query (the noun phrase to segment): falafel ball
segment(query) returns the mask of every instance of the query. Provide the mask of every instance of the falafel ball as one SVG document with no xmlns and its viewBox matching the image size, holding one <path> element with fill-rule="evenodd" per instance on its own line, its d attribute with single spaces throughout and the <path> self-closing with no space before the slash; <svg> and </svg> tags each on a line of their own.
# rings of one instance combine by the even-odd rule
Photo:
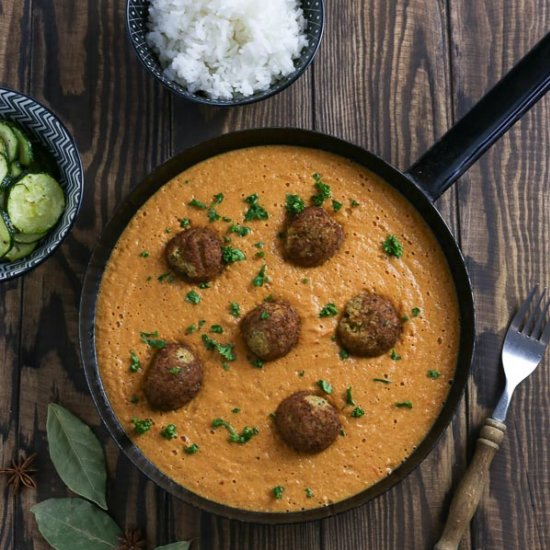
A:
<svg viewBox="0 0 550 550">
<path fill-rule="evenodd" d="M 342 428 L 337 411 L 326 399 L 314 393 L 307 391 L 299 391 L 285 398 L 278 406 L 275 415 L 275 425 L 280 435 L 285 442 L 296 450 L 311 453 L 317 453 L 329 447 L 336 439 Z"/>
<path fill-rule="evenodd" d="M 244 341 L 250 352 L 259 358 L 266 361 L 273 360 L 285 356 L 296 344 L 300 335 L 301 322 L 300 318 L 293 306 L 284 301 L 273 301 L 271 302 L 264 302 L 246 314 L 241 323 L 241 331 Z"/>
<path fill-rule="evenodd" d="M 203 377 L 203 365 L 199 358 L 188 345 L 181 343 L 172 343 L 157 351 L 145 375 L 144 382 L 144 393 L 152 408 L 165 411 L 178 409 L 192 400 L 201 388 Z"/>
<path fill-rule="evenodd" d="M 295 264 L 306 267 L 319 266 L 332 257 L 339 249 L 344 239 L 344 232 L 342 226 L 336 221 L 322 207 L 307 207 L 299 214 L 291 219 L 287 226 L 284 244 L 284 254 L 287 259 Z"/>
<path fill-rule="evenodd" d="M 337 335 L 340 342 L 347 351 L 354 355 L 366 357 L 374 357 L 384 354 L 392 348 L 400 337 L 402 330 L 402 320 L 396 309 L 388 298 L 369 292 L 362 292 L 351 299 L 346 305 L 343 315 L 338 322 Z"/>
<path fill-rule="evenodd" d="M 222 242 L 215 231 L 206 227 L 192 227 L 175 235 L 167 244 L 165 251 L 167 261 L 171 269 L 179 275 L 192 282 L 205 282 L 215 278 L 222 272 L 224 265 L 222 259 Z"/>
</svg>

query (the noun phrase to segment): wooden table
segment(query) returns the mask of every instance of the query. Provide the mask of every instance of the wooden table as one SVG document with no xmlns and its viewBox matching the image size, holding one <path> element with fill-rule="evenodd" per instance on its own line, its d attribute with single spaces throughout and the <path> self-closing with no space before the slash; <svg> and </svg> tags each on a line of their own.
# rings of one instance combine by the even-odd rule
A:
<svg viewBox="0 0 550 550">
<path fill-rule="evenodd" d="M 46 407 L 50 401 L 59 401 L 93 426 L 105 445 L 110 472 L 109 503 L 114 517 L 122 527 L 142 527 L 151 546 L 182 538 L 195 539 L 194 549 L 306 550 L 428 549 L 440 534 L 452 491 L 463 472 L 481 421 L 493 408 L 503 382 L 499 359 L 502 338 L 511 312 L 533 282 L 550 283 L 550 96 L 538 103 L 437 205 L 459 239 L 471 274 L 478 310 L 477 349 L 471 381 L 452 425 L 424 463 L 401 484 L 365 506 L 331 519 L 300 525 L 269 527 L 237 523 L 204 513 L 174 499 L 147 480 L 121 455 L 100 423 L 79 364 L 77 321 L 81 283 L 90 251 L 113 210 L 130 189 L 154 167 L 177 152 L 208 137 L 240 128 L 285 125 L 312 128 L 354 141 L 405 169 L 550 29 L 549 0 L 328 0 L 327 30 L 313 67 L 286 92 L 257 105 L 232 109 L 201 108 L 174 97 L 150 77 L 140 65 L 125 34 L 123 0 L 0 0 L 0 84 L 26 92 L 55 110 L 77 139 L 86 172 L 86 190 L 78 222 L 61 248 L 43 265 L 23 278 L 0 286 L 0 464 L 4 465 L 20 453 L 38 452 L 38 491 L 26 490 L 13 498 L 4 476 L 0 478 L 0 549 L 47 548 L 28 509 L 38 500 L 68 494 L 49 461 L 45 435 Z M 516 394 L 509 416 L 507 437 L 492 466 L 490 483 L 461 549 L 504 549 L 541 550 L 550 548 L 550 362 L 548 358 Z"/>
</svg>

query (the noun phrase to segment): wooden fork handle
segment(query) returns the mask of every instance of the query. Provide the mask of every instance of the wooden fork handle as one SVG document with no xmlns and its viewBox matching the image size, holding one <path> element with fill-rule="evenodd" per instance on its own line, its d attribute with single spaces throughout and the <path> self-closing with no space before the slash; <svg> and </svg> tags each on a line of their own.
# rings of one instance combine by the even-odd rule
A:
<svg viewBox="0 0 550 550">
<path fill-rule="evenodd" d="M 473 458 L 461 481 L 451 502 L 448 516 L 442 536 L 435 546 L 433 550 L 456 550 L 476 510 L 488 477 L 489 467 L 503 439 L 506 428 L 505 424 L 491 418 L 487 418 L 477 441 L 476 448 Z"/>
</svg>

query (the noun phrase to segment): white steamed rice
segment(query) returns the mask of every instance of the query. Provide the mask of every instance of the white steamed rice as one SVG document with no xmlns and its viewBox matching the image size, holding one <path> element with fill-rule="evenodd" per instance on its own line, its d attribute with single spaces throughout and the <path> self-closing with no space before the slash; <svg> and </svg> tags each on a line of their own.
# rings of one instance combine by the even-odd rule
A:
<svg viewBox="0 0 550 550">
<path fill-rule="evenodd" d="M 298 58 L 303 48 L 307 45 L 306 22 L 297 0 L 150 0 L 148 43 L 158 55 L 166 77 L 177 82 L 193 93 L 201 91 L 213 98 L 232 99 L 237 93 L 248 97 L 257 91 L 268 89 L 274 81 L 290 74 L 295 69 L 293 61 Z"/>
</svg>

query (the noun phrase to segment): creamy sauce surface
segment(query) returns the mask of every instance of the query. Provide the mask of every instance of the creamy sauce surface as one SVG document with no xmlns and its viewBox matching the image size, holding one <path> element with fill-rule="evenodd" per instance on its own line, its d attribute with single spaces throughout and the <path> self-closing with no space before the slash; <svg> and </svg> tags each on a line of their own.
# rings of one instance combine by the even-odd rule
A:
<svg viewBox="0 0 550 550">
<path fill-rule="evenodd" d="M 175 481 L 199 495 L 222 504 L 255 511 L 294 511 L 322 506 L 356 494 L 390 474 L 422 441 L 442 409 L 454 374 L 459 340 L 458 303 L 448 265 L 432 232 L 410 204 L 389 185 L 356 163 L 323 151 L 289 146 L 264 146 L 229 152 L 193 166 L 162 187 L 135 215 L 117 243 L 104 272 L 96 313 L 96 344 L 102 380 L 114 412 L 145 456 Z M 342 225 L 347 236 L 338 254 L 319 268 L 300 268 L 283 261 L 279 233 L 284 229 L 286 193 L 298 194 L 307 202 L 315 192 L 313 174 L 318 172 L 343 207 L 333 215 Z M 342 359 L 333 337 L 338 317 L 319 317 L 320 309 L 332 302 L 341 312 L 347 300 L 364 289 L 390 297 L 402 316 L 408 317 L 392 357 Z M 198 352 L 205 366 L 204 386 L 194 400 L 178 411 L 162 412 L 150 410 L 141 388 L 144 373 L 154 352 L 140 337 L 140 332 L 156 332 L 168 342 L 186 341 Z M 299 454 L 285 445 L 277 435 L 271 416 L 280 401 L 297 390 L 319 390 L 318 381 L 322 379 L 332 384 L 331 402 L 339 409 L 344 432 L 328 450 L 316 455 Z M 240 249 L 248 259 L 229 265 L 221 276 L 204 289 L 175 278 L 159 277 L 169 271 L 163 255 L 166 242 L 179 230 L 181 218 L 189 218 L 193 226 L 206 225 L 231 238 L 230 246 Z M 289 301 L 303 318 L 299 344 L 285 357 L 257 368 L 251 365 L 238 330 L 239 319 L 230 314 L 230 302 L 237 302 L 243 315 L 269 295 Z M 187 205 L 193 198 L 208 205 L 216 193 L 225 195 L 215 212 L 253 230 L 245 237 L 227 231 L 231 223 L 220 220 L 210 223 L 206 211 Z M 260 432 L 244 445 L 229 442 L 226 429 L 210 427 L 214 418 L 223 418 L 240 432 L 245 426 L 256 427 Z M 225 366 L 218 352 L 205 350 L 201 337 L 204 333 L 221 343 L 234 343 L 237 360 Z M 270 219 L 243 221 L 248 206 L 243 199 L 256 192 Z M 384 254 L 381 244 L 389 233 L 397 236 L 405 250 L 399 259 Z M 132 418 L 153 419 L 153 427 L 143 435 L 133 433 Z M 265 263 L 270 281 L 260 288 L 251 283 Z M 354 407 L 346 404 L 347 387 L 365 416 L 351 417 Z M 170 423 L 176 425 L 178 437 L 167 441 L 159 432 Z M 129 369 L 131 351 L 138 356 L 143 368 L 134 374 Z M 198 305 L 185 300 L 192 289 L 201 297 Z M 202 328 L 188 335 L 186 328 L 203 320 Z M 200 449 L 194 454 L 186 454 L 183 448 L 195 443 Z M 283 486 L 282 498 L 274 499 L 273 487 Z M 221 325 L 223 334 L 211 332 L 212 325 Z M 437 370 L 439 378 L 429 378 L 428 370 Z M 395 406 L 410 401 L 412 408 Z M 333 213 L 330 199 L 324 206 Z"/>
</svg>

